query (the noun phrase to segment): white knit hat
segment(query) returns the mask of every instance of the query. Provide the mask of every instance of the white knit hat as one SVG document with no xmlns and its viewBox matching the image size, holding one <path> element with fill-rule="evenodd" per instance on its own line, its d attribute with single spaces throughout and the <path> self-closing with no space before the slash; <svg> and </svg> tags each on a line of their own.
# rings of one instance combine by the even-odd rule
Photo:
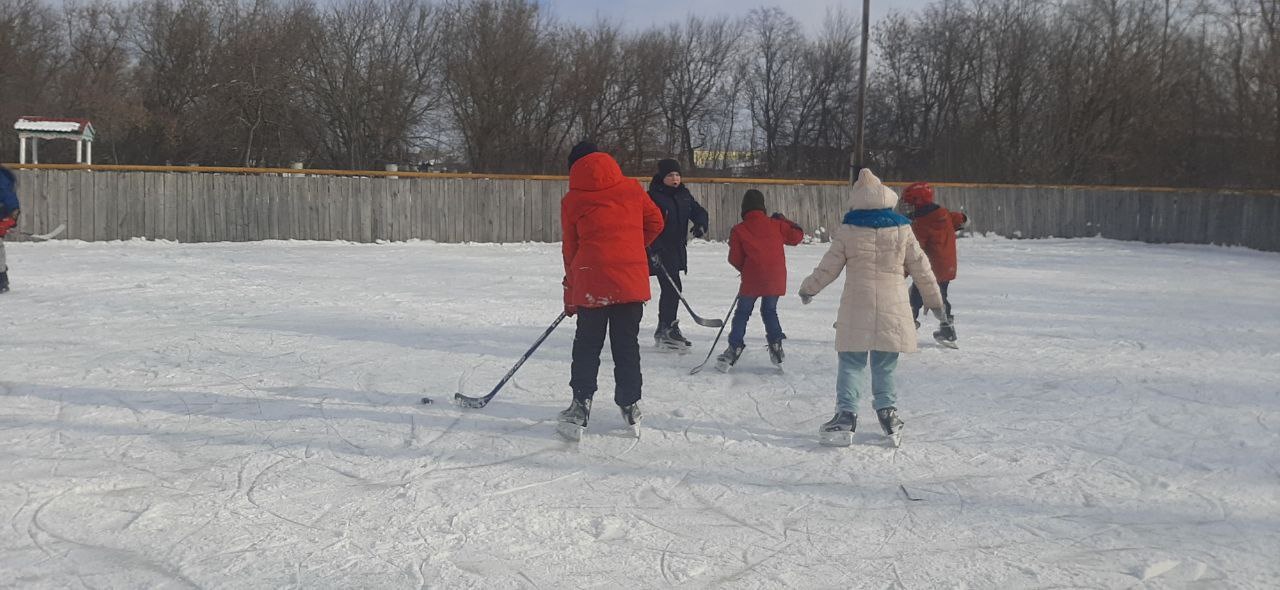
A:
<svg viewBox="0 0 1280 590">
<path fill-rule="evenodd" d="M 898 195 L 891 189 L 885 186 L 877 176 L 868 168 L 862 168 L 852 189 L 849 201 L 849 210 L 866 209 L 878 209 L 893 208 L 898 203 Z"/>
</svg>

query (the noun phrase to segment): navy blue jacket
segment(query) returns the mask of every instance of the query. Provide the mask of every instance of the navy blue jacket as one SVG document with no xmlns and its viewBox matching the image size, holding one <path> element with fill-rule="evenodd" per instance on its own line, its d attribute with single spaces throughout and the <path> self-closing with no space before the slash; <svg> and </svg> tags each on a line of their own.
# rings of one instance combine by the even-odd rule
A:
<svg viewBox="0 0 1280 590">
<path fill-rule="evenodd" d="M 0 218 L 5 218 L 10 216 L 19 209 L 19 203 L 16 191 L 16 178 L 12 172 L 0 164 Z"/>
<path fill-rule="evenodd" d="M 705 234 L 709 219 L 707 211 L 695 200 L 684 184 L 674 188 L 668 187 L 662 182 L 662 178 L 655 175 L 651 182 L 648 193 L 661 212 L 665 223 L 663 231 L 650 247 L 650 252 L 657 255 L 668 272 L 673 274 L 682 270 L 687 271 L 687 242 L 691 221 L 696 237 Z M 660 274 L 651 263 L 650 276 L 656 276 Z"/>
</svg>

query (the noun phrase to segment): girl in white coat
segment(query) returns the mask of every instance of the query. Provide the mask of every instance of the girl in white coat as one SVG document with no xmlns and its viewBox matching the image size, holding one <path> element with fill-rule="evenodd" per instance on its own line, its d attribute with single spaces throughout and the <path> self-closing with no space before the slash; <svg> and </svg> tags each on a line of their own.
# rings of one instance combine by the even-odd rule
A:
<svg viewBox="0 0 1280 590">
<path fill-rule="evenodd" d="M 897 444 L 902 422 L 897 416 L 893 374 L 900 353 L 917 351 L 916 333 L 904 276 L 910 275 L 919 289 L 927 308 L 936 314 L 941 314 L 942 298 L 927 257 L 914 236 L 908 219 L 892 210 L 899 197 L 868 169 L 863 168 L 853 186 L 847 212 L 839 229 L 833 234 L 830 248 L 810 276 L 803 281 L 798 294 L 805 305 L 847 269 L 846 277 L 837 318 L 835 347 L 839 358 L 835 417 L 820 427 L 820 438 L 823 445 L 844 446 L 851 444 L 856 422 L 859 401 L 865 388 L 865 372 L 870 361 L 873 404 L 885 433 Z"/>
</svg>

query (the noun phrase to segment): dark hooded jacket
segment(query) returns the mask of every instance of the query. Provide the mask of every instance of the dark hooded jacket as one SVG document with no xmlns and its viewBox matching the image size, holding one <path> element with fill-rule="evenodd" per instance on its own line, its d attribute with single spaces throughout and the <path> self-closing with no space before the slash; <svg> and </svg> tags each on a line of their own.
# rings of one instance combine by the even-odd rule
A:
<svg viewBox="0 0 1280 590">
<path fill-rule="evenodd" d="M 664 230 L 650 247 L 650 252 L 658 256 L 667 272 L 687 271 L 687 244 L 691 222 L 695 236 L 705 235 L 708 225 L 708 213 L 692 196 L 684 184 L 674 188 L 664 185 L 662 177 L 655 175 L 651 181 L 648 194 L 662 214 L 664 221 Z M 650 264 L 650 275 L 659 276 L 658 270 Z"/>
<path fill-rule="evenodd" d="M 12 172 L 3 166 L 0 166 L 0 219 L 6 218 L 12 215 L 19 210 L 19 203 L 16 191 L 16 178 Z"/>
</svg>

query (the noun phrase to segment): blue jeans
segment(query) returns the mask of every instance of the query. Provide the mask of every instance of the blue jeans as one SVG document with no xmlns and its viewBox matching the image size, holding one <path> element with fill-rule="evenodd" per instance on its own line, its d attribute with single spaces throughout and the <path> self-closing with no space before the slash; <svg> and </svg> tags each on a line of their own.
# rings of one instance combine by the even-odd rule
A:
<svg viewBox="0 0 1280 590">
<path fill-rule="evenodd" d="M 868 352 L 839 352 L 839 366 L 837 380 L 837 401 L 836 410 L 857 413 L 860 399 L 865 387 L 866 380 L 864 375 L 868 364 Z M 899 352 L 870 351 L 870 357 L 872 390 L 874 397 L 873 407 L 878 410 L 895 405 L 897 399 L 893 375 L 899 356 Z"/>
<path fill-rule="evenodd" d="M 760 315 L 765 325 L 767 341 L 771 343 L 786 338 L 782 331 L 777 313 L 778 296 L 755 297 L 751 296 L 739 296 L 736 307 L 728 340 L 730 347 L 745 347 L 745 335 L 747 323 L 751 316 L 757 299 L 761 300 Z"/>
</svg>

